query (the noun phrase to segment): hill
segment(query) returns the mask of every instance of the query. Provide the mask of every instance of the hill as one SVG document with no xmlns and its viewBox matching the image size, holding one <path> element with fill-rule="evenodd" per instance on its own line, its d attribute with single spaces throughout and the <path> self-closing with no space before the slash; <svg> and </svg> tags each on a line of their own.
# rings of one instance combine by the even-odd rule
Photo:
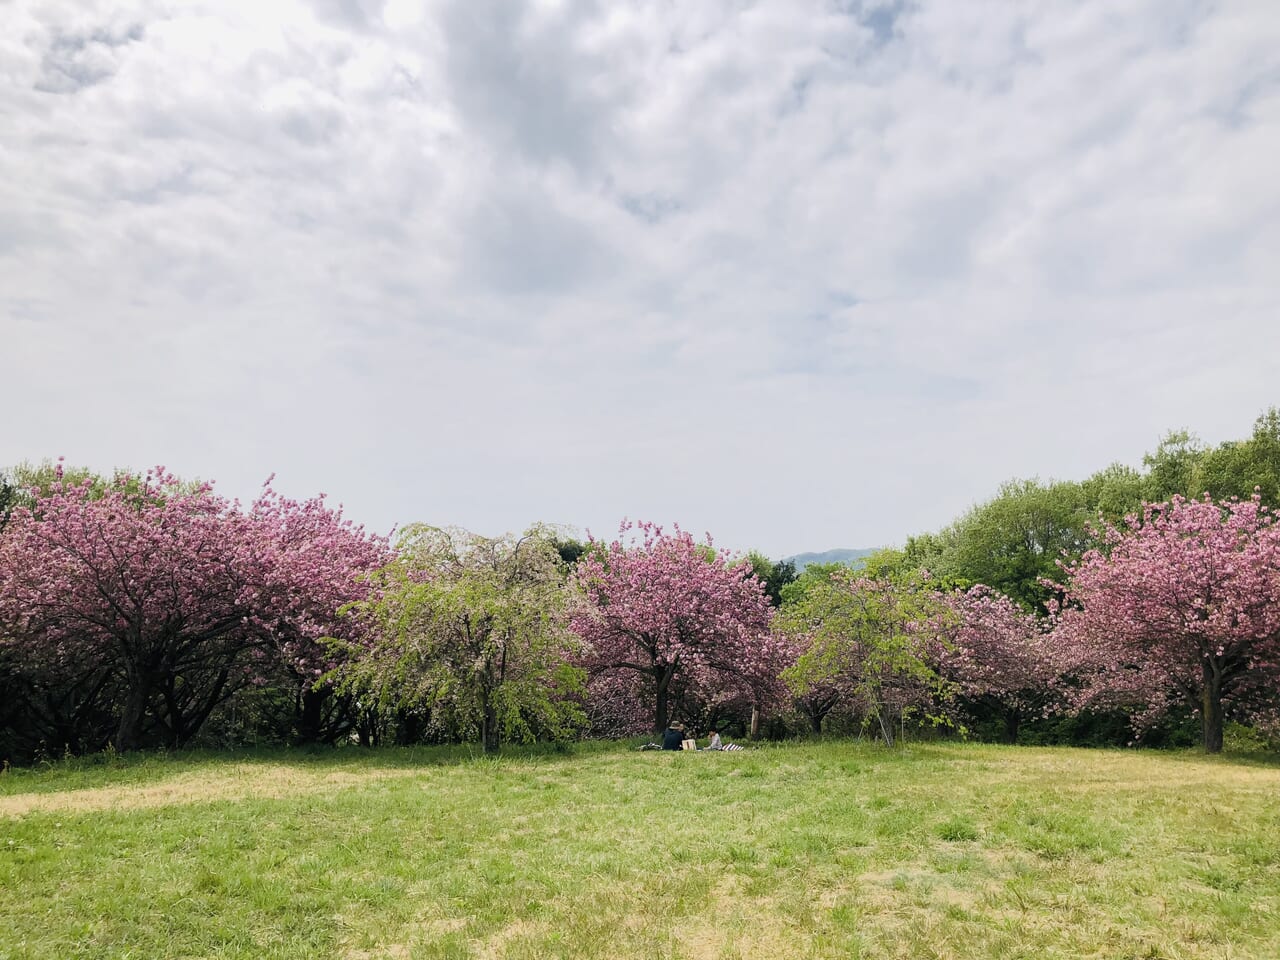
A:
<svg viewBox="0 0 1280 960">
<path fill-rule="evenodd" d="M 801 553 L 785 559 L 794 563 L 797 573 L 802 572 L 808 565 L 817 564 L 841 563 L 856 567 L 861 565 L 862 559 L 876 552 L 875 548 L 852 549 L 848 548 L 838 548 L 821 552 L 813 552 Z"/>
</svg>

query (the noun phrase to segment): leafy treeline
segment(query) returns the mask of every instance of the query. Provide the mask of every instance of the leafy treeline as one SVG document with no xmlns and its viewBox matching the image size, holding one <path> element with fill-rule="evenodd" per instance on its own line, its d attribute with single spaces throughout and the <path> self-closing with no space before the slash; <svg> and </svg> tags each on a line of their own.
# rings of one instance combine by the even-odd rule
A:
<svg viewBox="0 0 1280 960">
<path fill-rule="evenodd" d="M 863 578 L 844 571 L 837 576 L 865 591 L 880 583 L 903 583 L 925 575 L 938 598 L 981 597 L 1000 610 L 958 612 L 960 641 L 932 658 L 944 677 L 948 661 L 954 667 L 981 620 L 984 640 L 966 651 L 977 674 L 967 680 L 951 672 L 953 699 L 946 720 L 966 723 L 974 731 L 1015 740 L 1020 732 L 1056 742 L 1126 743 L 1135 726 L 1151 741 L 1179 735 L 1180 719 L 1198 716 L 1203 743 L 1220 750 L 1224 713 L 1272 729 L 1280 636 L 1270 611 L 1280 606 L 1280 563 L 1271 552 L 1276 540 L 1269 513 L 1280 505 L 1280 411 L 1272 408 L 1257 418 L 1251 437 L 1210 447 L 1185 431 L 1170 432 L 1144 460 L 1141 471 L 1116 463 L 1081 481 L 1014 480 L 942 531 L 910 537 L 904 548 L 879 551 L 866 559 Z M 783 597 L 800 604 L 812 589 L 823 590 L 834 570 L 820 566 L 805 571 Z M 1118 556 L 1119 544 L 1146 543 L 1146 559 Z M 1094 613 L 1091 632 L 1081 628 L 1082 610 Z M 1118 585 L 1125 577 L 1130 595 L 1122 599 Z"/>
<path fill-rule="evenodd" d="M 105 477 L 52 465 L 13 470 L 0 484 L 0 755 L 18 763 L 41 755 L 191 744 L 476 741 L 492 751 L 506 741 L 646 733 L 674 720 L 751 735 L 866 731 L 890 743 L 912 730 L 941 729 L 1014 740 L 1027 736 L 1071 742 L 1127 742 L 1136 728 L 1154 743 L 1197 721 L 1205 748 L 1221 750 L 1227 720 L 1247 722 L 1266 734 L 1280 727 L 1280 533 L 1271 514 L 1280 496 L 1280 415 L 1271 409 L 1246 440 L 1208 448 L 1183 432 L 1168 435 L 1138 470 L 1114 465 L 1081 482 L 1014 481 L 945 529 L 869 556 L 858 569 L 732 555 L 677 529 L 624 522 L 616 539 L 580 541 L 544 526 L 497 539 L 422 525 L 406 526 L 395 543 L 367 534 L 319 498 L 290 501 L 267 487 L 245 506 L 162 470 Z"/>
<path fill-rule="evenodd" d="M 1272 408 L 1257 419 L 1250 438 L 1209 447 L 1184 430 L 1168 434 L 1144 460 L 1143 471 L 1115 463 L 1080 482 L 1024 480 L 1007 482 L 992 500 L 977 506 L 944 530 L 909 538 L 904 550 L 879 557 L 880 562 L 927 569 L 942 581 L 957 585 L 983 584 L 1010 596 L 1028 609 L 1043 613 L 1056 590 L 1043 581 L 1061 581 L 1059 560 L 1077 558 L 1096 542 L 1092 530 L 1101 522 L 1121 523 L 1128 514 L 1140 514 L 1144 503 L 1164 503 L 1174 497 L 1248 500 L 1257 490 L 1264 506 L 1280 507 L 1280 410 Z"/>
</svg>

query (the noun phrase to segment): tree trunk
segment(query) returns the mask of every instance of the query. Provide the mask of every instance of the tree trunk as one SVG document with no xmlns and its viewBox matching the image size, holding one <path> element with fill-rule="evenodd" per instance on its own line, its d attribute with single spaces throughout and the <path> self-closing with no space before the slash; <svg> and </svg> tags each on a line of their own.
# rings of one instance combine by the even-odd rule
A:
<svg viewBox="0 0 1280 960">
<path fill-rule="evenodd" d="M 486 683 L 480 691 L 482 731 L 482 745 L 484 753 L 496 753 L 500 748 L 500 733 L 496 708 L 493 701 L 495 690 Z"/>
<path fill-rule="evenodd" d="M 377 745 L 376 720 L 372 711 L 362 711 L 356 723 L 356 731 L 359 745 L 366 748 L 371 748 Z"/>
<path fill-rule="evenodd" d="M 660 732 L 665 731 L 669 723 L 668 700 L 668 692 L 665 685 L 660 685 L 657 692 L 655 715 L 655 731 Z"/>
<path fill-rule="evenodd" d="M 822 713 L 815 711 L 811 711 L 809 715 L 812 731 L 814 735 L 820 735 L 822 731 L 822 724 L 824 717 Z"/>
<path fill-rule="evenodd" d="M 657 668 L 654 673 L 657 686 L 655 712 L 655 730 L 660 733 L 666 730 L 670 722 L 669 707 L 669 689 L 676 667 L 676 663 L 674 663 Z"/>
<path fill-rule="evenodd" d="M 297 742 L 301 745 L 318 744 L 321 740 L 321 732 L 323 724 L 323 705 L 329 694 L 328 688 L 314 690 L 309 684 L 304 687 L 301 696 L 301 707 L 298 725 Z"/>
<path fill-rule="evenodd" d="M 1004 718 L 1005 722 L 1005 742 L 1009 744 L 1016 744 L 1020 725 L 1020 711 L 1014 707 L 1005 712 Z"/>
<path fill-rule="evenodd" d="M 496 713 L 491 703 L 486 697 L 483 716 L 483 728 L 482 733 L 483 749 L 485 753 L 496 753 L 500 748 L 500 737 Z"/>
<path fill-rule="evenodd" d="M 1203 667 L 1204 684 L 1201 707 L 1204 749 L 1209 753 L 1220 753 L 1223 748 L 1223 715 L 1220 671 L 1216 670 L 1213 664 L 1206 662 Z"/>
<path fill-rule="evenodd" d="M 753 740 L 757 739 L 759 731 L 759 724 L 760 716 L 758 706 L 753 703 L 751 713 L 749 739 Z"/>
<path fill-rule="evenodd" d="M 122 753 L 137 749 L 140 745 L 142 730 L 149 694 L 149 685 L 143 680 L 136 678 L 131 680 L 122 711 L 114 745 L 116 750 Z"/>
</svg>

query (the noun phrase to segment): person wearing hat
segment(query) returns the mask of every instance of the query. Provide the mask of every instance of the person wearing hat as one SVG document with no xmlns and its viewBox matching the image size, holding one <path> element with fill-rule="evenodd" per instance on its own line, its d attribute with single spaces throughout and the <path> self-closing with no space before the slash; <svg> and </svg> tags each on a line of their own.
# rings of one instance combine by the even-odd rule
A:
<svg viewBox="0 0 1280 960">
<path fill-rule="evenodd" d="M 673 721 L 664 733 L 662 743 L 662 750 L 669 750 L 678 751 L 682 749 L 682 743 L 685 738 L 684 727 L 682 723 Z"/>
</svg>

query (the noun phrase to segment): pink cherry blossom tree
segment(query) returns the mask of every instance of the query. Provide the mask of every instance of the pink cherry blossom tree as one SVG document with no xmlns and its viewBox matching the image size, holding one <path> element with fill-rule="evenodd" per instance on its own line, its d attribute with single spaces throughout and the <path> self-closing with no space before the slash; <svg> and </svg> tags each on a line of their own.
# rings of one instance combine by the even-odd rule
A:
<svg viewBox="0 0 1280 960">
<path fill-rule="evenodd" d="M 762 585 L 747 563 L 734 561 L 725 551 L 716 551 L 709 540 L 701 544 L 677 526 L 670 534 L 652 523 L 622 523 L 618 538 L 607 544 L 592 539 L 573 576 L 583 595 L 571 617 L 571 626 L 584 642 L 583 662 L 593 692 L 620 698 L 612 710 L 605 706 L 602 712 L 625 722 L 634 721 L 641 702 L 645 705 L 643 716 L 651 729 L 662 730 L 669 724 L 674 694 L 705 704 L 732 692 L 758 703 L 770 698 L 775 677 L 764 664 L 772 608 Z M 633 531 L 636 542 L 626 542 Z"/>
<path fill-rule="evenodd" d="M 15 510 L 0 542 L 0 635 L 11 659 L 33 674 L 84 682 L 82 664 L 102 673 L 116 692 L 114 745 L 123 752 L 151 742 L 179 746 L 189 741 L 214 709 L 284 657 L 293 668 L 314 675 L 315 642 L 334 629 L 338 604 L 361 594 L 360 573 L 386 552 L 385 541 L 367 536 L 317 500 L 302 504 L 277 498 L 269 489 L 251 511 L 216 495 L 208 484 L 184 484 L 161 467 L 141 477 L 118 476 L 113 484 L 71 483 L 58 476 Z"/>
<path fill-rule="evenodd" d="M 353 698 L 339 695 L 332 680 L 321 679 L 340 665 L 339 645 L 334 640 L 353 643 L 365 638 L 368 625 L 355 616 L 339 615 L 351 604 L 371 599 L 372 573 L 388 564 L 394 556 L 386 537 L 372 535 L 342 516 L 342 511 L 328 506 L 324 494 L 302 501 L 284 497 L 271 488 L 269 481 L 249 511 L 262 549 L 269 554 L 269 577 L 263 582 L 264 598 L 271 598 L 270 643 L 252 652 L 259 661 L 259 682 L 269 682 L 291 693 L 293 704 L 293 739 L 303 743 L 331 742 L 350 731 L 357 719 Z"/>
<path fill-rule="evenodd" d="M 1274 711 L 1280 674 L 1280 533 L 1273 514 L 1255 497 L 1248 501 L 1172 500 L 1167 504 L 1146 506 L 1141 517 L 1131 516 L 1123 528 L 1106 527 L 1101 546 L 1065 568 L 1069 579 L 1054 639 L 1061 670 L 1079 678 L 1072 704 L 1138 707 L 1137 724 L 1148 723 L 1181 700 L 1200 712 L 1205 750 L 1216 753 L 1222 749 L 1224 710 L 1246 717 Z"/>
<path fill-rule="evenodd" d="M 954 615 L 948 641 L 940 654 L 939 667 L 941 674 L 956 684 L 958 695 L 984 710 L 998 715 L 1004 723 L 1006 741 L 1015 743 L 1022 720 L 1042 714 L 1056 696 L 1057 671 L 1047 648 L 1041 621 L 1005 595 L 981 585 L 945 598 Z"/>
</svg>

